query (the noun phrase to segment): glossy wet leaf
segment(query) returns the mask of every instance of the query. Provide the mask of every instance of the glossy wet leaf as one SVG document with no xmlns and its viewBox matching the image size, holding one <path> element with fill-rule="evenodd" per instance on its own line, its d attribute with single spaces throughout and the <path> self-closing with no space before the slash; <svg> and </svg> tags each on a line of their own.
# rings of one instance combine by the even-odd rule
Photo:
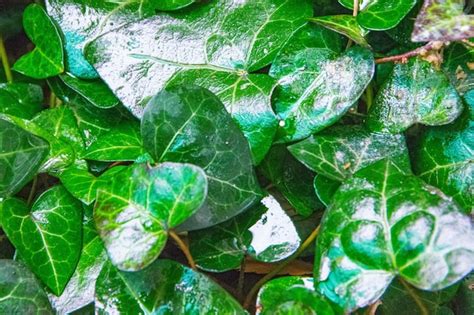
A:
<svg viewBox="0 0 474 315">
<path fill-rule="evenodd" d="M 25 10 L 23 14 L 23 23 L 25 32 L 35 45 L 35 49 L 19 59 L 13 66 L 14 70 L 30 77 L 38 79 L 42 79 L 58 75 L 64 71 L 64 62 L 63 45 L 61 35 L 53 22 L 41 5 L 35 4 L 31 4 Z"/>
<path fill-rule="evenodd" d="M 407 149 L 404 136 L 400 134 L 394 135 L 382 133 L 371 133 L 361 126 L 335 126 L 288 147 L 289 152 L 302 163 L 315 172 L 337 181 L 343 181 L 359 170 L 378 161 L 388 157 L 392 158 L 401 168 L 406 169 L 410 168 Z"/>
<path fill-rule="evenodd" d="M 33 178 L 40 168 L 49 151 L 49 144 L 44 140 L 36 136 L 5 120 L 0 119 L 0 198 L 13 195 L 19 191 L 25 184 Z"/>
<path fill-rule="evenodd" d="M 0 262 L 0 313 L 3 314 L 54 314 L 49 302 L 47 296 L 39 282 L 31 271 L 21 263 L 10 260 L 1 259 Z"/>
<path fill-rule="evenodd" d="M 170 260 L 158 260 L 146 269 L 134 273 L 118 271 L 110 264 L 105 265 L 96 284 L 96 314 L 122 313 L 127 314 L 166 314 L 170 313 L 185 314 L 247 314 L 236 300 L 220 287 L 204 275 Z"/>
<path fill-rule="evenodd" d="M 25 119 L 30 119 L 37 113 L 42 110 L 43 92 L 40 86 L 34 84 L 22 83 L 0 83 L 0 112 L 6 114 L 16 116 Z"/>
<path fill-rule="evenodd" d="M 315 176 L 313 185 L 315 192 L 317 196 L 325 206 L 329 206 L 335 193 L 342 183 L 319 174 Z"/>
<path fill-rule="evenodd" d="M 181 224 L 198 210 L 206 198 L 207 190 L 207 183 L 205 175 L 201 168 L 188 164 L 164 163 L 150 169 L 146 164 L 136 164 L 120 172 L 111 178 L 109 183 L 100 187 L 97 193 L 97 199 L 94 210 L 94 220 L 112 263 L 122 270 L 134 271 L 143 269 L 154 261 L 161 252 L 167 241 L 167 231 Z"/>
<path fill-rule="evenodd" d="M 296 225 L 277 199 L 270 194 L 262 199 L 261 203 L 238 216 L 230 220 L 210 228 L 189 233 L 191 253 L 197 265 L 204 270 L 214 272 L 221 272 L 239 268 L 246 254 L 258 261 L 267 262 L 277 262 L 289 257 L 297 250 L 301 242 Z"/>
<path fill-rule="evenodd" d="M 342 308 L 348 311 L 371 304 L 378 300 L 396 275 L 418 288 L 425 290 L 438 290 L 450 286 L 469 273 L 474 266 L 473 227 L 470 218 L 462 214 L 461 209 L 440 191 L 426 184 L 418 178 L 404 172 L 389 160 L 382 160 L 359 171 L 350 179 L 345 181 L 336 194 L 322 221 L 322 229 L 317 241 L 314 272 L 317 290 Z"/>
<path fill-rule="evenodd" d="M 55 186 L 40 195 L 30 208 L 22 199 L 11 198 L 2 202 L 2 227 L 20 255 L 22 260 L 51 291 L 57 295 L 61 294 L 74 271 L 81 252 L 82 222 L 82 204 L 72 197 L 63 186 Z"/>
<path fill-rule="evenodd" d="M 453 41 L 467 39 L 474 37 L 474 15 L 463 14 L 465 0 L 425 0 L 423 5 L 415 22 L 414 30 L 412 34 L 412 40 L 415 42 L 438 41 Z"/>
<path fill-rule="evenodd" d="M 194 164 L 203 168 L 206 174 L 209 185 L 208 197 L 203 207 L 180 228 L 190 230 L 203 228 L 214 225 L 231 218 L 253 205 L 259 198 L 260 192 L 252 165 L 252 160 L 249 148 L 246 140 L 241 132 L 217 97 L 207 90 L 199 87 L 183 87 L 170 87 L 157 94 L 147 106 L 142 121 L 141 129 L 145 148 L 156 161 L 168 161 Z"/>
<path fill-rule="evenodd" d="M 316 23 L 345 36 L 356 43 L 362 46 L 367 47 L 369 46 L 367 41 L 365 37 L 367 35 L 368 31 L 361 27 L 357 21 L 356 18 L 350 15 L 332 15 L 328 16 L 324 16 L 312 18 L 310 21 Z"/>
<path fill-rule="evenodd" d="M 395 133 L 402 132 L 414 124 L 419 123 L 426 125 L 434 126 L 447 124 L 453 121 L 461 114 L 463 107 L 461 99 L 456 90 L 451 84 L 445 74 L 426 61 L 419 58 L 411 58 L 406 64 L 395 64 L 391 74 L 380 89 L 370 110 L 367 123 L 371 130 Z"/>
<path fill-rule="evenodd" d="M 279 80 L 279 86 L 276 90 L 274 97 L 274 107 L 281 120 L 278 132 L 278 140 L 287 142 L 302 139 L 331 125 L 341 118 L 356 102 L 372 78 L 375 66 L 372 53 L 367 49 L 355 47 L 343 54 L 339 54 L 329 50 L 320 48 L 308 49 L 302 54 L 287 56 L 282 56 L 273 63 L 269 74 Z"/>
<path fill-rule="evenodd" d="M 357 22 L 363 27 L 367 29 L 380 31 L 390 29 L 396 26 L 409 12 L 413 8 L 417 2 L 417 0 L 371 0 L 367 1 L 360 1 L 359 10 L 357 17 Z M 353 11 L 354 1 L 350 0 L 339 0 L 340 3 Z"/>
</svg>

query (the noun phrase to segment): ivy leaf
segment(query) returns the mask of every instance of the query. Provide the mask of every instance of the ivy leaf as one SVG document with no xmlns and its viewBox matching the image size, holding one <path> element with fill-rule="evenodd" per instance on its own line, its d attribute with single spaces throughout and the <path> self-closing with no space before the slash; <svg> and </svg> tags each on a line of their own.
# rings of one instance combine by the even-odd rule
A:
<svg viewBox="0 0 474 315">
<path fill-rule="evenodd" d="M 247 314 L 242 308 L 239 303 L 224 290 L 205 276 L 170 260 L 157 260 L 154 264 L 141 271 L 132 273 L 119 271 L 110 264 L 106 264 L 101 272 L 96 285 L 96 298 L 95 302 L 97 314 L 156 314 L 163 313 L 216 314 L 223 313 L 231 315 L 238 314 Z"/>
<path fill-rule="evenodd" d="M 417 2 L 417 0 L 400 0 L 396 1 L 390 0 L 372 0 L 366 1 L 360 0 L 359 12 L 357 16 L 357 22 L 363 27 L 367 29 L 379 31 L 391 29 L 397 25 L 407 15 Z M 354 1 L 350 0 L 339 0 L 339 2 L 347 8 L 353 10 L 354 5 Z"/>
<path fill-rule="evenodd" d="M 43 92 L 40 86 L 34 84 L 22 83 L 0 83 L 0 112 L 6 114 L 19 117 L 25 119 L 30 119 L 37 113 L 42 110 Z"/>
<path fill-rule="evenodd" d="M 419 123 L 432 126 L 448 124 L 453 121 L 461 114 L 463 107 L 460 97 L 443 72 L 437 70 L 430 63 L 419 58 L 411 58 L 407 63 L 395 65 L 390 76 L 378 92 L 374 104 L 370 109 L 367 123 L 371 130 L 395 133 L 402 132 L 414 124 Z"/>
<path fill-rule="evenodd" d="M 64 65 L 63 45 L 61 36 L 54 23 L 45 11 L 41 5 L 35 4 L 31 4 L 25 10 L 23 14 L 23 21 L 24 29 L 29 38 L 34 42 L 36 46 L 34 50 L 21 58 L 14 64 L 13 69 L 18 72 L 27 76 L 37 79 L 42 79 L 54 76 L 64 72 Z"/>
<path fill-rule="evenodd" d="M 333 180 L 341 182 L 350 177 L 359 170 L 373 163 L 383 159 L 389 157 L 397 161 L 398 166 L 404 169 L 410 169 L 407 149 L 404 136 L 379 133 L 371 133 L 361 126 L 335 126 L 300 142 L 289 146 L 288 149 L 291 154 L 302 163 L 315 172 L 323 175 Z"/>
<path fill-rule="evenodd" d="M 210 228 L 189 233 L 190 247 L 191 253 L 197 265 L 204 270 L 214 272 L 222 272 L 238 268 L 241 264 L 246 254 L 258 261 L 270 263 L 280 261 L 289 257 L 299 248 L 301 241 L 297 228 L 292 219 L 279 202 L 271 194 L 262 199 L 261 203 L 238 216 L 230 220 Z"/>
<path fill-rule="evenodd" d="M 474 310 L 474 278 L 472 272 L 466 279 L 462 281 L 459 289 L 456 295 L 455 300 L 456 310 L 456 314 L 471 314 Z"/>
<path fill-rule="evenodd" d="M 320 174 L 315 176 L 313 185 L 316 194 L 321 201 L 325 206 L 329 206 L 332 199 L 334 195 L 340 186 L 341 182 L 328 178 Z"/>
<path fill-rule="evenodd" d="M 412 34 L 412 41 L 416 42 L 437 41 L 457 41 L 474 37 L 474 15 L 467 15 L 463 13 L 465 2 L 464 0 L 425 0 L 421 9 L 415 22 L 414 30 Z"/>
<path fill-rule="evenodd" d="M 207 182 L 204 172 L 199 168 L 193 165 L 170 163 L 163 163 L 153 169 L 144 164 L 136 164 L 115 175 L 108 184 L 100 187 L 97 193 L 97 199 L 94 210 L 94 220 L 99 233 L 105 245 L 108 254 L 113 264 L 122 270 L 132 271 L 141 270 L 153 262 L 161 252 L 167 241 L 167 231 L 179 225 L 198 210 L 206 198 L 207 188 Z"/>
<path fill-rule="evenodd" d="M 473 156 L 474 146 L 474 104 L 467 108 L 461 117 L 454 124 L 445 126 L 436 129 L 432 128 L 425 130 L 421 135 L 418 143 L 413 149 L 413 163 L 415 173 L 428 183 L 441 189 L 447 194 L 455 199 L 464 209 L 467 214 L 471 213 L 473 209 L 474 199 L 474 160 Z"/>
<path fill-rule="evenodd" d="M 465 46 L 459 43 L 452 43 L 444 52 L 444 61 L 442 65 L 443 70 L 446 74 L 460 95 L 468 102 L 469 96 L 474 97 L 474 67 L 472 63 L 474 59 L 474 49 L 465 47 Z"/>
<path fill-rule="evenodd" d="M 156 9 L 166 11 L 171 11 L 181 9 L 188 6 L 197 1 L 198 0 L 157 0 L 159 1 L 153 0 L 149 0 L 149 1 Z"/>
<path fill-rule="evenodd" d="M 48 154 L 49 150 L 49 144 L 44 140 L 3 119 L 0 119 L 0 175 L 0 199 L 9 196 L 13 195 L 19 191 L 28 181 L 30 181 L 40 168 L 42 163 Z"/>
<path fill-rule="evenodd" d="M 329 16 L 323 16 L 310 19 L 310 21 L 316 23 L 345 36 L 356 43 L 364 47 L 370 47 L 365 37 L 368 33 L 368 31 L 361 27 L 357 21 L 356 18 L 350 15 L 331 15 Z"/>
<path fill-rule="evenodd" d="M 344 182 L 336 194 L 323 219 L 321 233 L 317 241 L 314 271 L 316 289 L 345 310 L 349 311 L 374 303 L 382 294 L 396 275 L 418 288 L 425 290 L 439 290 L 451 285 L 470 272 L 474 265 L 474 245 L 472 241 L 474 231 L 469 217 L 463 215 L 459 207 L 441 192 L 401 170 L 389 160 L 382 160 L 359 171 L 350 179 Z"/>
<path fill-rule="evenodd" d="M 144 115 L 141 128 L 144 145 L 155 161 L 169 161 L 194 164 L 203 168 L 206 173 L 209 184 L 208 197 L 205 204 L 196 215 L 189 219 L 181 228 L 189 230 L 199 229 L 214 225 L 229 219 L 243 211 L 255 203 L 260 196 L 260 191 L 254 172 L 249 148 L 247 142 L 241 132 L 217 97 L 203 87 L 169 87 L 156 95 L 147 106 Z"/>
<path fill-rule="evenodd" d="M 357 101 L 373 77 L 375 67 L 372 53 L 366 49 L 355 46 L 342 55 L 326 49 L 306 49 L 304 53 L 289 57 L 281 56 L 272 64 L 270 75 L 278 79 L 279 83 L 274 99 L 274 107 L 281 120 L 278 135 L 279 140 L 287 142 L 302 139 L 331 125 L 343 116 Z"/>
<path fill-rule="evenodd" d="M 298 277 L 293 276 L 274 279 L 266 283 L 259 291 L 257 299 L 257 314 L 265 315 L 266 314 L 317 314 L 332 315 L 336 314 L 327 300 L 322 296 L 315 292 L 314 287 L 313 278 Z"/>
<path fill-rule="evenodd" d="M 0 262 L 0 313 L 3 314 L 54 314 L 46 294 L 40 284 L 32 273 L 24 266 L 20 263 L 10 260 L 2 260 Z"/>
<path fill-rule="evenodd" d="M 55 186 L 42 194 L 33 204 L 30 210 L 28 205 L 24 201 L 14 198 L 6 199 L 2 204 L 2 219 L 3 229 L 25 263 L 56 296 L 61 294 L 74 271 L 81 252 L 82 218 L 82 204 L 72 197 L 63 186 Z"/>
</svg>

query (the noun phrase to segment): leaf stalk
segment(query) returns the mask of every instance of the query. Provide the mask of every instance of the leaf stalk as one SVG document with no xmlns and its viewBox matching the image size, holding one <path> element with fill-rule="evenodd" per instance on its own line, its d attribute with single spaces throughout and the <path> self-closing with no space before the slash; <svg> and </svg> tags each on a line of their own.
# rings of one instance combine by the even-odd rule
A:
<svg viewBox="0 0 474 315">
<path fill-rule="evenodd" d="M 13 78 L 11 70 L 8 59 L 8 57 L 4 43 L 4 40 L 2 35 L 0 33 L 0 56 L 4 70 L 6 78 L 8 83 L 12 83 L 13 82 Z"/>
<path fill-rule="evenodd" d="M 169 233 L 168 231 L 170 237 L 173 238 L 173 239 L 184 254 L 185 255 L 189 265 L 194 270 L 196 269 L 196 265 L 192 256 L 190 252 L 189 248 L 185 243 L 175 232 L 170 230 Z"/>
</svg>

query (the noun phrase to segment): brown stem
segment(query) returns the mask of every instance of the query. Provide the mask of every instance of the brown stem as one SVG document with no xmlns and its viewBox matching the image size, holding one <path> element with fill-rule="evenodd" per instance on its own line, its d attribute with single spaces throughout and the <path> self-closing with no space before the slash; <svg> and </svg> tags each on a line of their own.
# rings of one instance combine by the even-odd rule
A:
<svg viewBox="0 0 474 315">
<path fill-rule="evenodd" d="M 409 58 L 425 54 L 430 50 L 439 49 L 442 47 L 442 43 L 438 42 L 429 42 L 429 43 L 423 46 L 408 52 L 402 54 L 386 57 L 376 59 L 374 63 L 379 64 L 391 62 L 406 62 Z"/>
<path fill-rule="evenodd" d="M 379 299 L 378 301 L 370 305 L 367 310 L 365 314 L 368 315 L 375 315 L 378 308 L 382 303 Z"/>
<path fill-rule="evenodd" d="M 186 256 L 188 263 L 192 269 L 196 269 L 196 265 L 192 256 L 190 252 L 189 248 L 184 242 L 175 232 L 170 230 L 168 233 L 170 237 L 174 239 L 178 246 L 184 254 Z"/>
<path fill-rule="evenodd" d="M 238 295 L 241 301 L 243 298 L 243 293 L 245 276 L 246 264 L 246 257 L 244 257 L 241 264 L 239 273 L 238 284 L 237 289 Z"/>
</svg>

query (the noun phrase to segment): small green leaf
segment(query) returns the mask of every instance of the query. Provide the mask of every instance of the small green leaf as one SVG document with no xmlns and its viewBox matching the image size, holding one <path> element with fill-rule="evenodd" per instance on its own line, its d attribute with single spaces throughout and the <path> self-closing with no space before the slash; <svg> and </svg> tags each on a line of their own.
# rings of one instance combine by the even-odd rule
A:
<svg viewBox="0 0 474 315">
<path fill-rule="evenodd" d="M 3 119 L 0 119 L 0 199 L 9 196 L 13 195 L 19 191 L 25 184 L 33 178 L 41 166 L 49 151 L 49 144 L 44 140 Z"/>
<path fill-rule="evenodd" d="M 292 155 L 310 169 L 331 179 L 341 182 L 350 177 L 359 170 L 373 163 L 388 157 L 393 158 L 401 168 L 409 170 L 410 166 L 404 135 L 395 135 L 380 133 L 371 133 L 361 126 L 335 126 L 288 147 Z"/>
<path fill-rule="evenodd" d="M 321 25 L 327 28 L 343 35 L 347 37 L 351 40 L 360 45 L 366 47 L 370 47 L 365 37 L 368 33 L 368 31 L 361 27 L 354 16 L 348 15 L 332 15 L 330 16 L 323 16 L 310 19 L 310 21 Z"/>
<path fill-rule="evenodd" d="M 119 271 L 110 264 L 106 264 L 102 270 L 96 285 L 96 314 L 179 314 L 227 314 L 232 315 L 247 314 L 236 300 L 220 287 L 204 275 L 196 272 L 171 260 L 159 260 L 142 271 L 132 273 Z"/>
<path fill-rule="evenodd" d="M 40 284 L 32 273 L 24 266 L 20 263 L 10 260 L 0 260 L 0 314 L 37 314 L 50 315 L 54 314 L 45 292 Z"/>
<path fill-rule="evenodd" d="M 45 192 L 35 201 L 30 210 L 28 206 L 24 201 L 14 198 L 7 199 L 2 202 L 2 222 L 4 231 L 17 250 L 22 259 L 29 267 L 56 296 L 61 294 L 74 271 L 81 252 L 82 220 L 82 204 L 72 197 L 63 186 L 55 186 Z"/>
<path fill-rule="evenodd" d="M 144 146 L 156 161 L 169 161 L 185 163 L 192 163 L 203 168 L 206 173 L 209 184 L 209 194 L 205 204 L 196 215 L 186 222 L 181 228 L 190 230 L 199 229 L 214 225 L 229 219 L 245 210 L 256 202 L 260 196 L 260 190 L 254 173 L 250 151 L 247 141 L 218 98 L 206 89 L 194 86 L 188 87 L 178 87 L 174 86 L 162 91 L 155 96 L 147 106 L 142 121 L 141 128 Z"/>
<path fill-rule="evenodd" d="M 164 163 L 151 169 L 145 164 L 136 164 L 113 176 L 108 185 L 101 186 L 97 193 L 97 199 L 94 210 L 94 221 L 113 264 L 122 270 L 134 271 L 143 269 L 154 261 L 161 252 L 167 241 L 167 231 L 181 224 L 198 210 L 206 198 L 207 190 L 207 183 L 205 174 L 201 169 L 193 165 L 170 163 Z"/>
<path fill-rule="evenodd" d="M 37 113 L 42 110 L 43 92 L 41 87 L 35 84 L 21 83 L 0 83 L 0 113 L 2 113 L 26 119 L 30 119 Z"/>
<path fill-rule="evenodd" d="M 53 22 L 41 5 L 35 4 L 30 4 L 25 10 L 23 14 L 23 24 L 26 33 L 36 46 L 34 50 L 21 58 L 14 64 L 13 69 L 18 72 L 36 79 L 42 79 L 58 75 L 64 71 L 64 65 L 63 45 L 61 35 Z"/>
<path fill-rule="evenodd" d="M 335 193 L 340 186 L 341 182 L 328 178 L 320 174 L 315 176 L 313 185 L 316 194 L 321 201 L 325 206 L 329 206 Z"/>
<path fill-rule="evenodd" d="M 350 179 L 345 181 L 336 194 L 323 219 L 321 231 L 317 241 L 314 271 L 316 289 L 347 312 L 365 306 L 377 301 L 396 275 L 418 288 L 425 290 L 439 290 L 454 284 L 471 271 L 474 266 L 474 231 L 470 218 L 462 214 L 461 209 L 440 191 L 426 184 L 416 177 L 406 173 L 389 160 L 382 160 L 359 171 Z"/>
<path fill-rule="evenodd" d="M 443 72 L 437 70 L 430 63 L 419 58 L 412 58 L 406 63 L 400 63 L 395 65 L 391 75 L 383 85 L 376 96 L 375 103 L 370 109 L 367 123 L 371 130 L 398 133 L 407 129 L 415 123 L 419 123 L 432 126 L 448 124 L 453 121 L 461 114 L 463 107 L 460 97 Z"/>
</svg>

